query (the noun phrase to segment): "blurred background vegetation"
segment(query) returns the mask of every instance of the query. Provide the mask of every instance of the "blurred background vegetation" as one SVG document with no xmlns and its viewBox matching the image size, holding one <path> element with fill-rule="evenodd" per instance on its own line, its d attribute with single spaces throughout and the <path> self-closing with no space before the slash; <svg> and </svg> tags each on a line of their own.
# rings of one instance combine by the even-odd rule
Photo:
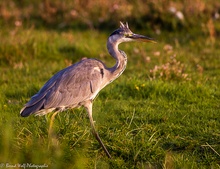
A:
<svg viewBox="0 0 220 169">
<path fill-rule="evenodd" d="M 220 0 L 116 0 L 112 1 L 98 0 L 0 0 L 0 70 L 1 74 L 0 83 L 0 136 L 0 162 L 9 162 L 13 163 L 30 162 L 35 163 L 44 162 L 52 166 L 57 163 L 61 165 L 56 168 L 67 168 L 86 165 L 92 166 L 114 166 L 113 168 L 157 168 L 184 168 L 200 168 L 219 168 L 220 137 L 219 108 L 220 92 L 219 88 L 220 76 L 220 52 L 218 39 L 220 35 Z M 86 113 L 80 110 L 73 110 L 77 113 L 64 113 L 56 118 L 53 138 L 48 138 L 48 130 L 50 115 L 38 118 L 32 116 L 28 120 L 20 117 L 19 112 L 22 107 L 55 72 L 79 60 L 84 56 L 97 58 L 113 66 L 114 60 L 108 55 L 105 45 L 107 36 L 119 26 L 119 21 L 127 21 L 134 32 L 150 36 L 158 41 L 157 45 L 124 44 L 124 48 L 129 57 L 129 64 L 122 77 L 101 92 L 94 105 L 94 113 L 98 129 L 103 141 L 109 143 L 108 147 L 114 157 L 113 161 L 108 161 L 91 133 Z M 51 148 L 46 151 L 51 142 Z"/>
<path fill-rule="evenodd" d="M 193 0 L 195 1 L 187 0 L 138 0 L 134 1 L 130 0 L 117 0 L 111 1 L 95 0 L 91 1 L 85 0 L 63 0 L 65 1 L 57 0 L 0 0 L 0 25 L 33 27 L 37 28 L 42 27 L 46 27 L 55 29 L 76 28 L 88 28 L 97 29 L 110 28 L 118 26 L 119 21 L 127 21 L 131 24 L 139 28 L 149 28 L 149 27 L 159 34 L 162 28 L 169 31 L 196 28 L 200 27 L 203 32 L 208 34 L 213 37 L 219 34 L 219 29 L 220 27 L 218 23 L 220 19 L 220 1 L 202 0 Z"/>
</svg>

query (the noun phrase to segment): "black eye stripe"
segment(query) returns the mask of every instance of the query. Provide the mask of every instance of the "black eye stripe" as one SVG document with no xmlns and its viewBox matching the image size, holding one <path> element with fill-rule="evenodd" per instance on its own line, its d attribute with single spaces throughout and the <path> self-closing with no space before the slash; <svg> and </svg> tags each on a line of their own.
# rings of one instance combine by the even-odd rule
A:
<svg viewBox="0 0 220 169">
<path fill-rule="evenodd" d="M 118 29 L 113 32 L 112 32 L 110 36 L 117 35 L 125 35 L 126 37 L 130 37 L 128 36 L 132 33 L 129 29 L 125 28 L 120 28 Z"/>
<path fill-rule="evenodd" d="M 115 34 L 120 34 L 121 31 L 119 29 L 117 30 L 116 30 L 113 32 L 112 33 L 110 36 L 117 35 Z"/>
</svg>

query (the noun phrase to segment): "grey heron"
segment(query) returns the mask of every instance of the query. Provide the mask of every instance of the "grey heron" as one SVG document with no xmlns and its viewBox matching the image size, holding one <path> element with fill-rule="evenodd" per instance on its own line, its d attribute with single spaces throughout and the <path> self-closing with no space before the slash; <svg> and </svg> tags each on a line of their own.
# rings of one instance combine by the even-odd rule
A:
<svg viewBox="0 0 220 169">
<path fill-rule="evenodd" d="M 50 79 L 49 79 L 39 91 L 38 93 L 31 97 L 30 101 L 27 103 L 25 105 L 20 112 L 22 117 L 26 117 L 32 114 L 39 115 L 44 115 L 50 112 L 59 112 L 77 107 L 83 106 L 86 110 L 88 114 L 92 128 L 92 132 L 95 137 L 109 158 L 111 158 L 110 154 L 101 140 L 95 128 L 95 127 L 92 115 L 92 109 L 93 101 L 96 96 L 99 92 L 103 88 L 121 75 L 125 69 L 127 64 L 127 58 L 126 54 L 122 51 L 118 49 L 118 45 L 123 42 L 135 41 L 152 42 L 156 42 L 151 38 L 145 36 L 133 33 L 128 27 L 128 23 L 124 23 L 120 22 L 120 27 L 112 33 L 109 37 L 107 41 L 107 47 L 109 54 L 117 61 L 113 67 L 108 68 L 103 62 L 96 59 L 84 59 L 62 70 L 57 73 Z"/>
</svg>

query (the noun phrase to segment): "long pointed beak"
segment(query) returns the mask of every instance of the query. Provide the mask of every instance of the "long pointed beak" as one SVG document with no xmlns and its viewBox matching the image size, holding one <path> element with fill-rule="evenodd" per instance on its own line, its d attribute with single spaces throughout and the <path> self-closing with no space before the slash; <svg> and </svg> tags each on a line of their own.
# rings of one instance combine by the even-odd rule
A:
<svg viewBox="0 0 220 169">
<path fill-rule="evenodd" d="M 154 39 L 143 35 L 136 34 L 132 33 L 134 34 L 129 35 L 129 39 L 130 38 L 134 40 L 145 42 L 157 43 Z"/>
</svg>

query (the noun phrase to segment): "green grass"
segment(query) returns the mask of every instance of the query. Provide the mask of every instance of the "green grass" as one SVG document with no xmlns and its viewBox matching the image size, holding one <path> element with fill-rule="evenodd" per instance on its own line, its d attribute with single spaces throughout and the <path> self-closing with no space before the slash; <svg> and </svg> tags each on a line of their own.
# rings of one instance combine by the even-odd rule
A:
<svg viewBox="0 0 220 169">
<path fill-rule="evenodd" d="M 51 135 L 47 136 L 52 115 L 51 113 L 42 117 L 31 116 L 27 118 L 20 117 L 19 111 L 32 95 L 36 93 L 45 82 L 56 72 L 77 61 L 84 57 L 100 59 L 109 66 L 113 65 L 114 61 L 107 53 L 105 44 L 108 36 L 111 32 L 106 33 L 97 31 L 74 31 L 68 30 L 61 32 L 35 29 L 11 28 L 0 30 L 0 70 L 1 74 L 0 83 L 0 163 L 21 164 L 31 163 L 36 164 L 46 164 L 50 168 L 154 168 L 220 168 L 220 92 L 219 88 L 220 80 L 220 57 L 219 40 L 212 44 L 204 34 L 194 36 L 190 31 L 186 37 L 184 33 L 163 33 L 157 38 L 158 44 L 134 43 L 127 43 L 120 46 L 128 55 L 128 63 L 127 68 L 121 77 L 101 91 L 95 101 L 93 110 L 96 128 L 112 156 L 109 160 L 91 133 L 90 122 L 84 109 L 75 109 L 60 113 L 55 118 Z M 165 69 L 158 70 L 154 78 L 150 70 L 154 70 L 155 66 L 160 66 L 171 62 L 170 56 L 176 55 L 176 60 L 182 63 L 182 68 L 177 63 Z M 163 49 L 168 43 L 174 48 L 170 50 Z M 182 74 L 187 74 L 187 79 L 177 74 L 180 69 Z M 168 70 L 169 78 L 164 77 Z M 142 31 L 143 35 L 148 33 Z"/>
</svg>

